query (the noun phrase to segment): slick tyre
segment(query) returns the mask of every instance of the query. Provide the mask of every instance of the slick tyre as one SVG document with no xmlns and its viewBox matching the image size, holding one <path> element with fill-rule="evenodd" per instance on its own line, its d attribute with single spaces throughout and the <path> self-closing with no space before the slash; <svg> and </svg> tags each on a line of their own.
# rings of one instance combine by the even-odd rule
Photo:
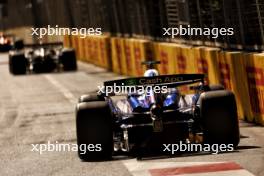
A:
<svg viewBox="0 0 264 176">
<path fill-rule="evenodd" d="M 12 52 L 9 55 L 9 69 L 10 73 L 11 73 L 15 75 L 19 75 L 26 74 L 27 68 L 27 60 L 24 55 L 24 53 L 18 52 L 20 53 Z"/>
<path fill-rule="evenodd" d="M 210 91 L 223 90 L 225 89 L 223 85 L 215 84 L 214 85 L 210 85 L 209 88 Z"/>
<path fill-rule="evenodd" d="M 104 98 L 100 96 L 96 93 L 91 93 L 89 94 L 83 95 L 79 98 L 78 102 L 80 103 L 85 102 L 100 101 L 104 101 Z"/>
<path fill-rule="evenodd" d="M 76 108 L 76 118 L 77 136 L 78 152 L 79 158 L 85 161 L 98 161 L 107 160 L 111 159 L 113 151 L 113 130 L 110 110 L 107 102 L 103 101 L 95 101 L 93 102 L 87 102 L 79 103 Z M 92 145 L 97 145 L 97 148 L 91 148 L 88 147 Z"/>
<path fill-rule="evenodd" d="M 237 108 L 234 94 L 232 92 L 224 90 L 220 90 L 216 91 L 212 91 L 206 92 L 201 94 L 200 100 L 200 108 L 201 122 L 203 127 L 204 139 L 204 143 L 209 144 L 233 144 L 234 149 L 238 145 L 240 136 L 239 131 L 239 126 L 237 112 Z"/>
<path fill-rule="evenodd" d="M 60 63 L 62 64 L 64 72 L 65 71 L 76 71 L 77 69 L 77 64 L 75 50 L 73 49 L 63 49 L 60 57 Z"/>
</svg>

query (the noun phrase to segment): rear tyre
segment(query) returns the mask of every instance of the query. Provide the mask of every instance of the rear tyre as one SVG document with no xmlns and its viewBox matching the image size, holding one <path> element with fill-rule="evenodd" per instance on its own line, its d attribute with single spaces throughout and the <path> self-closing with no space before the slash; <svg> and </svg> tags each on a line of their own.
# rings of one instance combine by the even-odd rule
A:
<svg viewBox="0 0 264 176">
<path fill-rule="evenodd" d="M 80 103 L 85 102 L 100 101 L 104 101 L 104 98 L 100 96 L 96 93 L 91 93 L 89 94 L 83 95 L 79 98 L 78 102 Z"/>
<path fill-rule="evenodd" d="M 14 74 L 15 75 L 19 75 L 26 74 L 27 68 L 27 60 L 24 55 L 24 53 L 20 52 L 19 53 L 13 52 L 12 51 L 9 55 L 9 69 L 10 73 Z"/>
<path fill-rule="evenodd" d="M 223 90 L 219 90 L 217 91 L 213 91 L 202 93 L 199 101 L 201 102 L 200 107 L 201 122 L 203 127 L 204 139 L 204 143 L 209 144 L 233 144 L 234 149 L 238 145 L 240 136 L 239 135 L 239 126 L 237 112 L 237 108 L 234 94 L 232 92 Z"/>
<path fill-rule="evenodd" d="M 113 130 L 111 116 L 109 107 L 106 101 L 95 101 L 93 102 L 86 102 L 78 104 L 76 110 L 76 118 L 77 136 L 78 152 L 79 158 L 85 161 L 103 160 L 107 160 L 111 159 L 113 151 Z M 83 149 L 85 148 L 88 149 L 90 145 L 90 151 L 86 150 L 84 153 Z M 97 146 L 93 150 L 91 146 Z"/>
<path fill-rule="evenodd" d="M 73 49 L 63 49 L 60 57 L 60 63 L 62 64 L 64 72 L 65 71 L 76 71 L 77 69 L 77 64 L 75 50 Z"/>
<path fill-rule="evenodd" d="M 215 84 L 213 85 L 209 85 L 209 90 L 212 91 L 221 90 L 225 90 L 224 86 L 219 84 Z"/>
</svg>

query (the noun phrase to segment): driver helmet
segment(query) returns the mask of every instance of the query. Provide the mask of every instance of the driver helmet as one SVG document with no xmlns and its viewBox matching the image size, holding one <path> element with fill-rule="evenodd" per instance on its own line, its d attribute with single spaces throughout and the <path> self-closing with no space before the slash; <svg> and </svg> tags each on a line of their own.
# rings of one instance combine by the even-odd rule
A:
<svg viewBox="0 0 264 176">
<path fill-rule="evenodd" d="M 160 75 L 159 74 L 157 70 L 155 69 L 150 69 L 146 71 L 145 70 L 144 77 L 152 77 Z"/>
</svg>

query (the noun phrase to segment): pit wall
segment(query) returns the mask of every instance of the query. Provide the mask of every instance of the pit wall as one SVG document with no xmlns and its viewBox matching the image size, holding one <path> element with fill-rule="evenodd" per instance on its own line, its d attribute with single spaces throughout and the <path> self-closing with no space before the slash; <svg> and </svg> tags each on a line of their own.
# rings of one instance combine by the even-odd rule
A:
<svg viewBox="0 0 264 176">
<path fill-rule="evenodd" d="M 131 76 L 142 76 L 146 67 L 141 65 L 141 61 L 150 60 L 155 57 L 162 62 L 158 67 L 160 74 L 173 74 L 196 73 L 203 73 L 207 75 L 207 80 L 209 84 L 222 84 L 228 89 L 234 92 L 236 97 L 238 113 L 240 119 L 259 124 L 264 125 L 264 53 L 250 53 L 227 51 L 223 51 L 218 48 L 200 47 L 194 47 L 171 43 L 154 42 L 149 40 L 145 40 L 129 38 L 124 38 L 105 36 L 90 36 L 83 39 L 77 36 L 64 36 L 64 45 L 67 47 L 72 47 L 76 49 L 77 58 L 82 61 L 91 63 L 107 69 L 119 74 Z"/>
</svg>

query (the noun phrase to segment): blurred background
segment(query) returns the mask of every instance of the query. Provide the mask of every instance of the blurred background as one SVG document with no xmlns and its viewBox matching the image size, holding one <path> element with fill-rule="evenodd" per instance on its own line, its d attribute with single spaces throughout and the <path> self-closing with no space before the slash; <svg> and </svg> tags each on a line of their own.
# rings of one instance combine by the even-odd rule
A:
<svg viewBox="0 0 264 176">
<path fill-rule="evenodd" d="M 235 34 L 232 36 L 221 36 L 216 39 L 204 36 L 187 36 L 176 38 L 173 42 L 197 45 L 215 46 L 227 49 L 263 50 L 264 40 L 264 0 L 169 0 L 74 0 L 0 0 L 0 28 L 2 31 L 14 33 L 28 41 L 32 40 L 28 34 L 31 33 L 30 27 L 44 27 L 48 25 L 54 26 L 58 25 L 61 27 L 94 27 L 92 28 L 101 27 L 103 32 L 111 34 L 112 36 L 151 39 L 158 41 L 170 41 L 171 39 L 162 37 L 162 27 L 177 27 L 180 25 L 191 25 L 191 27 L 210 27 L 208 28 L 219 27 L 234 28 Z M 48 39 L 52 41 L 58 39 Z"/>
</svg>

